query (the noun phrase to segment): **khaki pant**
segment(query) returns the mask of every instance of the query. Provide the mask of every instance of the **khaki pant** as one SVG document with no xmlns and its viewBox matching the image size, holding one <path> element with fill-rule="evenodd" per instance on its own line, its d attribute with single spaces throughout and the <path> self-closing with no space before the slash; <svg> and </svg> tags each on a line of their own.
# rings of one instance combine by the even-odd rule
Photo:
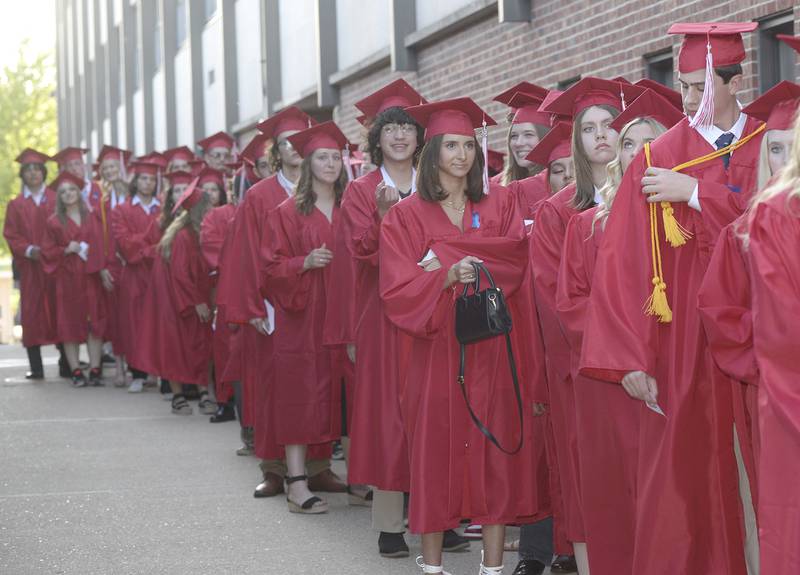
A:
<svg viewBox="0 0 800 575">
<path fill-rule="evenodd" d="M 390 533 L 404 533 L 406 529 L 404 523 L 404 496 L 403 492 L 391 491 L 385 491 L 374 489 L 373 492 L 372 515 L 372 528 L 376 531 Z"/>
</svg>

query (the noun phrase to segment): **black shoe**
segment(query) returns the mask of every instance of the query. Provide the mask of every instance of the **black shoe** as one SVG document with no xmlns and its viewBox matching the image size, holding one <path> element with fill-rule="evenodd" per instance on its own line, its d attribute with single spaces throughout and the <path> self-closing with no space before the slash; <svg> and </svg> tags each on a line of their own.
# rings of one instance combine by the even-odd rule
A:
<svg viewBox="0 0 800 575">
<path fill-rule="evenodd" d="M 394 533 L 380 532 L 378 544 L 379 548 L 379 552 L 382 557 L 391 558 L 404 558 L 409 556 L 409 549 L 404 539 L 403 533 Z"/>
<path fill-rule="evenodd" d="M 469 549 L 470 545 L 470 541 L 453 530 L 448 530 L 444 532 L 442 550 L 446 552 L 455 552 Z"/>
<path fill-rule="evenodd" d="M 550 569 L 552 574 L 564 574 L 577 573 L 577 564 L 574 556 L 560 555 L 552 562 Z"/>
<path fill-rule="evenodd" d="M 25 376 L 26 379 L 33 380 L 41 380 L 45 379 L 45 377 L 44 373 L 36 371 L 28 371 Z"/>
<path fill-rule="evenodd" d="M 546 567 L 544 564 L 534 559 L 521 559 L 512 574 L 513 575 L 542 575 Z"/>
<path fill-rule="evenodd" d="M 218 423 L 223 422 L 232 421 L 236 419 L 235 410 L 231 404 L 219 404 L 217 410 L 209 419 L 210 423 Z"/>
<path fill-rule="evenodd" d="M 170 385 L 168 380 L 166 380 L 162 379 L 161 381 L 160 379 L 159 389 L 161 394 L 172 394 L 171 386 Z"/>
<path fill-rule="evenodd" d="M 101 387 L 105 386 L 102 377 L 102 372 L 101 368 L 92 368 L 89 373 L 89 385 L 96 387 Z"/>
<path fill-rule="evenodd" d="M 101 363 L 106 364 L 115 364 L 116 360 L 114 356 L 110 354 L 106 353 L 104 354 L 103 354 L 101 359 Z"/>
<path fill-rule="evenodd" d="M 72 377 L 72 371 L 69 366 L 70 365 L 66 362 L 59 361 L 59 376 L 62 378 L 68 379 Z"/>
<path fill-rule="evenodd" d="M 81 369 L 76 369 L 71 373 L 72 386 L 77 388 L 80 387 L 87 387 L 87 380 Z"/>
</svg>

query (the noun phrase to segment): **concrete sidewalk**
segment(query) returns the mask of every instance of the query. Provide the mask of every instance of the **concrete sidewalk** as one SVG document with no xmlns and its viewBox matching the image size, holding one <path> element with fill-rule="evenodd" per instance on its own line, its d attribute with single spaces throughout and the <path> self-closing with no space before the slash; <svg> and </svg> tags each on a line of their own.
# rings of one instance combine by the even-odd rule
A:
<svg viewBox="0 0 800 575">
<path fill-rule="evenodd" d="M 326 496 L 332 505 L 329 514 L 314 517 L 289 514 L 283 497 L 256 501 L 251 492 L 260 479 L 256 459 L 237 457 L 238 423 L 209 424 L 208 417 L 196 413 L 187 417 L 171 415 L 169 405 L 155 390 L 136 395 L 112 387 L 73 389 L 66 380 L 58 379 L 52 350 L 47 352 L 47 381 L 32 383 L 23 378 L 27 363 L 22 347 L 1 346 L 0 355 L 0 575 L 51 574 L 78 575 L 171 574 L 419 574 L 413 560 L 421 549 L 418 537 L 407 537 L 413 555 L 407 559 L 386 560 L 377 555 L 377 535 L 371 532 L 369 509 L 349 507 L 344 496 Z M 455 575 L 478 573 L 480 543 L 473 543 L 471 552 L 445 555 L 445 568 Z M 506 555 L 506 574 L 510 574 L 516 564 L 516 553 Z M 335 469 L 344 475 L 344 466 L 337 462 Z"/>
</svg>

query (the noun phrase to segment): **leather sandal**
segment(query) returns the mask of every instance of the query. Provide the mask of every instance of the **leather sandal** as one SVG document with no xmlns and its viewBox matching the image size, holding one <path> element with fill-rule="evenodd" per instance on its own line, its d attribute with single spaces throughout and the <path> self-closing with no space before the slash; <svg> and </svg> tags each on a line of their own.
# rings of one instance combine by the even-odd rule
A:
<svg viewBox="0 0 800 575">
<path fill-rule="evenodd" d="M 289 511 L 293 513 L 304 514 L 320 514 L 328 512 L 328 503 L 316 496 L 311 496 L 299 505 L 289 498 L 287 487 L 287 502 Z M 303 481 L 308 479 L 307 475 L 301 475 L 297 476 L 286 476 L 285 479 L 287 486 L 298 481 Z"/>
</svg>

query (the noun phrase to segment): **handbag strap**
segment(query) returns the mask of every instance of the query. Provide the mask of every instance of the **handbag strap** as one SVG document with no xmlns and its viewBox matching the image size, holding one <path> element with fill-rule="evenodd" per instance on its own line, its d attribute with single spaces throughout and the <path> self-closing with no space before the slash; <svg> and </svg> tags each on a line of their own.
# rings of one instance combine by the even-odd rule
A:
<svg viewBox="0 0 800 575">
<path fill-rule="evenodd" d="M 508 359 L 510 366 L 520 425 L 520 434 L 519 441 L 515 449 L 509 451 L 503 447 L 492 433 L 480 420 L 474 412 L 471 406 L 466 392 L 465 381 L 466 345 L 460 344 L 460 361 L 458 383 L 461 390 L 467 407 L 472 420 L 484 436 L 499 449 L 504 453 L 509 455 L 513 455 L 519 452 L 523 444 L 524 433 L 523 435 L 524 424 L 522 400 L 516 365 L 514 358 L 510 336 L 507 332 L 505 335 Z"/>
<path fill-rule="evenodd" d="M 473 285 L 473 293 L 478 293 L 480 290 L 480 280 L 481 272 L 483 272 L 488 280 L 490 288 L 496 289 L 496 285 L 487 267 L 482 263 L 474 261 L 470 263 L 473 267 L 475 272 L 475 281 L 470 284 L 468 283 L 464 285 L 463 295 L 466 296 L 470 285 Z"/>
</svg>

